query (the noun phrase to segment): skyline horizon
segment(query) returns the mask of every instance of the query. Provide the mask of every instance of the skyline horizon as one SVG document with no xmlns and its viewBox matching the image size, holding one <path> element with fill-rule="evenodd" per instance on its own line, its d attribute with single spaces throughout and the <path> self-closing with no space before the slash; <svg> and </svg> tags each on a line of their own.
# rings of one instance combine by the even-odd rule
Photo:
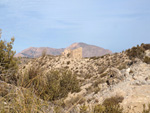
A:
<svg viewBox="0 0 150 113">
<path fill-rule="evenodd" d="M 19 52 L 16 52 L 16 54 L 20 53 L 25 50 L 33 48 L 45 48 L 58 49 L 65 49 L 71 46 L 72 45 L 77 43 L 78 44 L 82 43 L 85 44 L 92 46 L 94 46 L 98 47 L 111 51 L 113 53 L 119 53 L 128 49 L 133 48 L 131 47 L 136 47 L 138 45 L 140 46 L 142 43 L 140 44 L 138 44 L 128 48 L 118 52 L 115 52 L 107 48 L 102 47 L 98 45 L 90 44 L 82 42 L 75 42 L 69 45 L 69 46 L 57 48 L 48 46 L 39 47 L 41 46 L 37 47 L 33 46 L 35 47 L 31 46 L 30 46 L 26 48 Z M 150 44 L 150 43 L 143 43 L 145 44 Z M 14 51 L 15 51 L 15 50 L 14 49 Z"/>
</svg>

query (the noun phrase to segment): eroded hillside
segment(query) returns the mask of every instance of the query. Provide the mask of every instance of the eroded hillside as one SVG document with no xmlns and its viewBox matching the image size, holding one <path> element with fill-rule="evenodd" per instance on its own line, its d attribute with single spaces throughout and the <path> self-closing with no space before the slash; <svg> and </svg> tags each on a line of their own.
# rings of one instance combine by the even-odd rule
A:
<svg viewBox="0 0 150 113">
<path fill-rule="evenodd" d="M 142 113 L 144 110 L 149 112 L 147 106 L 150 102 L 150 45 L 142 44 L 141 46 L 133 47 L 133 48 L 121 53 L 110 54 L 99 57 L 95 57 L 79 59 L 68 58 L 61 56 L 44 56 L 37 58 L 33 59 L 25 64 L 24 65 L 20 65 L 18 74 L 16 75 L 17 81 L 17 85 L 14 85 L 3 82 L 0 86 L 2 90 L 1 97 L 3 101 L 2 106 L 3 109 L 6 106 L 16 107 L 16 109 L 21 108 L 14 105 L 20 105 L 19 102 L 23 102 L 22 107 L 24 107 L 31 112 L 37 110 L 41 112 L 58 113 L 103 113 L 120 113 L 124 112 L 135 113 L 139 112 Z M 17 93 L 17 95 L 13 97 L 8 96 L 10 101 L 5 98 L 10 92 Z M 18 104 L 16 102 L 13 106 L 12 104 L 16 98 L 18 103 Z M 28 100 L 30 94 L 32 98 Z M 27 109 L 29 105 L 31 109 Z M 143 106 L 145 103 L 145 109 Z M 21 99 L 20 101 L 17 99 Z M 24 100 L 26 100 L 24 104 Z M 39 108 L 36 106 L 40 106 Z"/>
</svg>

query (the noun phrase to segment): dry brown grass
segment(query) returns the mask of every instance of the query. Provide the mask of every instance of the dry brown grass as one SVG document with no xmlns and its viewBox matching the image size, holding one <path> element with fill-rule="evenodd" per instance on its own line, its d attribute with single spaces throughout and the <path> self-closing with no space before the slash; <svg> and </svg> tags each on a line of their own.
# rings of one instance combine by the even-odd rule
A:
<svg viewBox="0 0 150 113">
<path fill-rule="evenodd" d="M 10 89 L 8 93 L 4 96 L 0 97 L 0 113 L 45 113 L 47 108 L 48 108 L 48 104 L 47 102 L 40 99 L 30 90 L 25 88 L 18 88 L 15 86 L 8 85 L 7 87 L 11 88 Z"/>
</svg>

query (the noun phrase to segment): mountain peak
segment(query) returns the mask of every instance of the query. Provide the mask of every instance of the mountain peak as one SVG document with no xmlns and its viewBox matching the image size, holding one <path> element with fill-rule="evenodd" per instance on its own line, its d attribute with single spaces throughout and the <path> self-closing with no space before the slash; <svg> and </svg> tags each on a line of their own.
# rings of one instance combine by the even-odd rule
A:
<svg viewBox="0 0 150 113">
<path fill-rule="evenodd" d="M 73 48 L 79 45 L 79 43 L 73 43 L 73 44 L 68 47 L 71 47 Z"/>
<path fill-rule="evenodd" d="M 90 45 L 85 43 L 79 42 L 81 43 L 74 43 L 65 49 L 71 49 L 72 50 L 82 47 L 83 53 L 83 57 L 87 57 L 100 56 L 107 54 L 111 54 L 113 53 L 109 50 L 93 45 Z"/>
<path fill-rule="evenodd" d="M 64 49 L 62 48 L 63 49 L 58 49 L 46 47 L 38 47 L 40 48 L 35 47 L 31 47 L 24 50 L 16 55 L 16 57 L 20 57 L 18 56 L 25 57 L 37 57 L 41 56 L 43 51 L 46 49 L 47 54 L 52 55 L 61 55 L 62 52 L 66 49 L 72 49 L 70 50 L 76 49 L 82 47 L 83 57 L 87 57 L 100 56 L 107 54 L 111 54 L 112 52 L 109 50 L 93 45 L 91 45 L 81 42 L 77 43 L 74 43 L 72 44 L 68 47 Z"/>
</svg>

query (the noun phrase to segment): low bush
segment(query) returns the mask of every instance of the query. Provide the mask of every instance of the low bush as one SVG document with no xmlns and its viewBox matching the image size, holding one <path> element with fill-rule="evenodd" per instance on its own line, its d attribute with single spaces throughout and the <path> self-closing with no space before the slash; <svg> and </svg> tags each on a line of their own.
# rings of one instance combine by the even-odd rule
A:
<svg viewBox="0 0 150 113">
<path fill-rule="evenodd" d="M 95 106 L 94 109 L 94 113 L 123 113 L 123 109 L 124 108 L 120 107 L 119 103 L 121 103 L 122 102 L 124 98 L 119 96 L 115 96 L 117 97 L 112 97 L 105 100 L 102 105 L 100 104 Z"/>
<path fill-rule="evenodd" d="M 146 56 L 144 59 L 144 62 L 148 64 L 150 64 L 150 57 Z"/>
<path fill-rule="evenodd" d="M 80 113 L 87 113 L 88 105 L 87 107 L 84 103 L 84 105 L 80 106 Z"/>
<path fill-rule="evenodd" d="M 71 64 L 70 63 L 70 61 L 67 61 L 67 65 Z"/>
<path fill-rule="evenodd" d="M 150 44 L 146 44 L 142 43 L 141 46 L 146 50 L 150 49 Z"/>
<path fill-rule="evenodd" d="M 106 108 L 102 105 L 98 104 L 100 105 L 96 105 L 94 108 L 94 113 L 106 113 L 105 110 Z"/>
<path fill-rule="evenodd" d="M 59 106 L 58 106 L 54 107 L 54 109 L 55 113 L 61 113 L 63 111 L 60 109 L 63 109 Z"/>
<path fill-rule="evenodd" d="M 96 107 L 95 105 L 94 112 L 95 113 L 123 113 L 123 108 L 122 108 L 118 105 L 113 106 L 109 106 L 97 105 Z"/>
<path fill-rule="evenodd" d="M 146 105 L 144 103 L 143 108 L 143 109 L 142 113 L 150 113 L 150 104 L 148 104 L 148 108 L 146 110 Z"/>
<path fill-rule="evenodd" d="M 109 98 L 105 99 L 105 101 L 103 103 L 104 106 L 110 106 L 117 105 L 122 102 L 124 98 L 121 96 L 116 96 Z"/>
<path fill-rule="evenodd" d="M 95 57 L 90 57 L 90 59 L 95 60 L 99 59 L 101 57 L 93 56 Z"/>
<path fill-rule="evenodd" d="M 119 70 L 126 69 L 127 68 L 127 64 L 125 63 L 121 63 L 123 64 L 120 64 L 118 68 Z"/>
<path fill-rule="evenodd" d="M 22 86 L 26 88 L 34 89 L 36 95 L 37 95 L 41 98 L 45 100 L 50 100 L 52 101 L 57 100 L 63 98 L 67 96 L 70 91 L 71 93 L 80 91 L 79 80 L 77 80 L 76 75 L 73 75 L 72 72 L 63 70 L 54 70 L 46 73 L 42 72 L 38 67 L 36 68 L 31 68 L 25 73 L 24 77 L 21 77 L 19 82 L 20 86 Z"/>
<path fill-rule="evenodd" d="M 150 44 L 143 44 L 142 42 L 141 46 L 137 45 L 137 47 L 133 47 L 130 49 L 126 50 L 126 54 L 128 55 L 130 59 L 138 58 L 142 60 L 143 60 L 143 58 L 145 55 L 145 51 L 149 49 L 150 49 Z"/>
<path fill-rule="evenodd" d="M 133 47 L 130 49 L 126 50 L 126 52 L 130 59 L 137 58 L 142 59 L 143 58 L 145 53 L 144 54 L 145 50 L 142 46 L 136 46 L 138 47 Z"/>
<path fill-rule="evenodd" d="M 10 83 L 12 83 L 16 84 L 17 79 L 15 74 L 16 74 L 18 66 L 17 64 L 18 64 L 17 60 L 15 57 L 14 59 L 15 51 L 12 50 L 14 41 L 15 39 L 13 38 L 12 37 L 10 42 L 8 42 L 1 40 L 1 28 L 0 30 L 0 80 Z"/>
</svg>

